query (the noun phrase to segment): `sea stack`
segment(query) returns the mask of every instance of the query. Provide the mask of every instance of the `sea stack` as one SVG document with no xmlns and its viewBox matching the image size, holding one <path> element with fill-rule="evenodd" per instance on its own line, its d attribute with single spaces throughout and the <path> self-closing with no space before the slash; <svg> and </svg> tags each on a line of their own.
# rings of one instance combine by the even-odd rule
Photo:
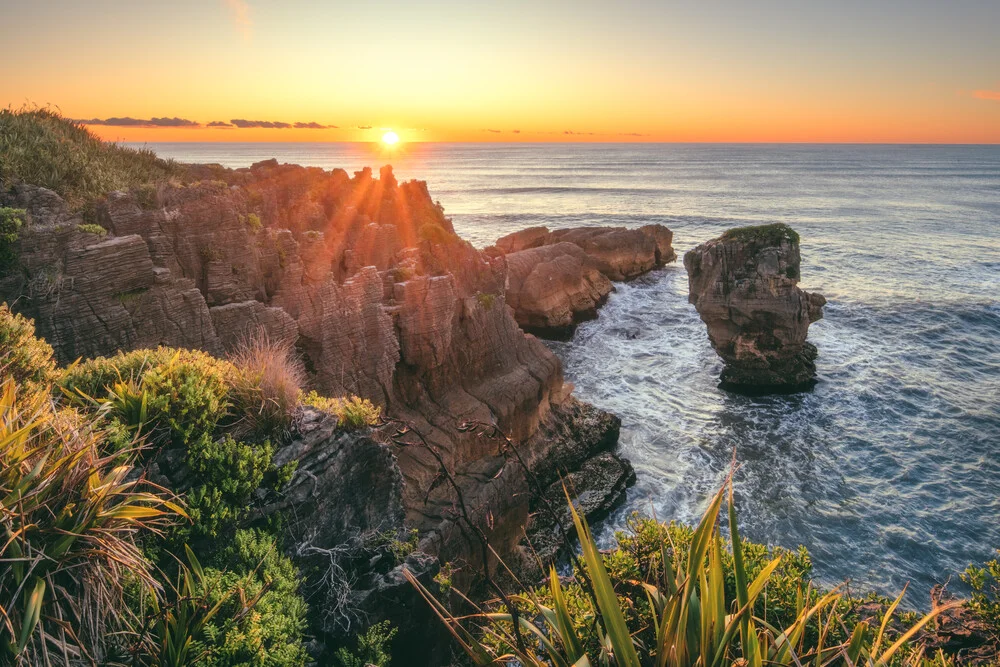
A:
<svg viewBox="0 0 1000 667">
<path fill-rule="evenodd" d="M 785 224 L 778 224 L 731 229 L 718 238 L 699 245 L 684 255 L 684 264 L 689 276 L 689 299 L 707 326 L 711 344 L 726 364 L 720 379 L 725 387 L 756 392 L 793 391 L 810 387 L 815 381 L 817 348 L 806 341 L 809 324 L 822 318 L 822 308 L 826 301 L 821 294 L 804 292 L 797 286 L 800 276 L 799 234 Z"/>
</svg>

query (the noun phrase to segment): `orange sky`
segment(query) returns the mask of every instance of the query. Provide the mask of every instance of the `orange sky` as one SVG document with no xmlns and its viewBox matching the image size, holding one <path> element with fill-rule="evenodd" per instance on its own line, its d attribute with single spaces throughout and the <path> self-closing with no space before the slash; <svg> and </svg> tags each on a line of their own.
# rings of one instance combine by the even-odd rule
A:
<svg viewBox="0 0 1000 667">
<path fill-rule="evenodd" d="M 0 25 L 0 43 L 21 58 L 0 77 L 0 104 L 54 104 L 72 119 L 181 118 L 201 124 L 194 128 L 92 125 L 103 138 L 137 141 L 375 141 L 390 127 L 405 141 L 760 141 L 1000 143 L 1000 3 L 993 0 L 902 0 L 815 2 L 718 0 L 711 3 L 679 2 L 457 2 L 337 4 L 299 1 L 217 0 L 138 4 L 109 0 L 85 2 L 15 2 Z M 338 126 L 327 129 L 206 128 L 208 122 L 236 119 Z"/>
</svg>

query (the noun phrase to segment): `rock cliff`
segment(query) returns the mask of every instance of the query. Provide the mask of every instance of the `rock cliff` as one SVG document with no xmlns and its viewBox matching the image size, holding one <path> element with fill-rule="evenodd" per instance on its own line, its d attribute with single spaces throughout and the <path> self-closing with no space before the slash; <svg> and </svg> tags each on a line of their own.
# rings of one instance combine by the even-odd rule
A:
<svg viewBox="0 0 1000 667">
<path fill-rule="evenodd" d="M 564 337 L 571 334 L 577 323 L 595 317 L 597 309 L 613 289 L 611 282 L 631 279 L 677 259 L 672 244 L 672 231 L 661 225 L 649 225 L 636 229 L 617 227 L 595 227 L 566 229 L 551 231 L 544 227 L 530 228 L 502 237 L 495 245 L 506 254 L 509 270 L 507 302 L 513 309 L 515 319 L 525 330 L 549 337 Z"/>
<path fill-rule="evenodd" d="M 28 221 L 16 243 L 17 265 L 0 277 L 0 299 L 31 318 L 63 362 L 135 348 L 162 345 L 197 348 L 222 356 L 251 331 L 294 342 L 313 376 L 313 385 L 328 395 L 356 394 L 378 403 L 388 415 L 414 425 L 438 450 L 466 492 L 475 517 L 491 527 L 491 539 L 502 552 L 520 541 L 530 504 L 523 472 L 506 460 L 495 442 L 458 429 L 467 419 L 496 424 L 519 444 L 533 465 L 556 465 L 550 471 L 573 472 L 599 450 L 573 447 L 580 430 L 593 427 L 564 383 L 559 361 L 540 341 L 520 329 L 507 306 L 508 259 L 499 251 L 478 251 L 459 237 L 422 182 L 398 183 L 388 166 L 375 178 L 369 168 L 353 174 L 279 164 L 273 160 L 235 171 L 211 165 L 190 166 L 186 182 L 108 194 L 86 222 L 51 191 L 22 183 L 3 184 L 0 203 L 28 210 Z M 400 497 L 400 520 L 421 530 L 424 547 L 446 560 L 468 554 L 469 543 L 456 527 L 451 490 L 437 484 L 439 468 L 429 451 L 388 445 L 401 484 L 388 488 Z M 322 467 L 335 459 L 302 445 L 302 475 L 325 485 Z M 658 241 L 648 242 L 621 266 L 660 261 L 664 255 Z M 618 426 L 605 419 L 601 450 L 614 446 Z M 319 522 L 315 529 L 334 541 L 337 531 Z M 296 478 L 292 490 L 319 488 Z M 384 519 L 397 516 L 387 506 Z"/>
<path fill-rule="evenodd" d="M 711 344 L 726 364 L 721 377 L 723 384 L 748 390 L 792 390 L 807 386 L 815 380 L 817 349 L 806 340 L 809 325 L 822 317 L 823 295 L 803 291 L 797 286 L 800 276 L 799 236 L 790 228 L 782 224 L 734 229 L 687 252 L 683 260 L 689 276 L 689 299 L 707 326 Z"/>
</svg>

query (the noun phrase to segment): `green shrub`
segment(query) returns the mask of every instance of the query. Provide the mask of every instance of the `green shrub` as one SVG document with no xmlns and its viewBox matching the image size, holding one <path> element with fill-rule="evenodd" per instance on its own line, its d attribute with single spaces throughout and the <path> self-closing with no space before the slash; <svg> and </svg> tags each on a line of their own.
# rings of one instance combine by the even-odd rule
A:
<svg viewBox="0 0 1000 667">
<path fill-rule="evenodd" d="M 478 303 L 486 310 L 491 310 L 494 304 L 496 298 L 496 294 L 478 292 L 476 295 Z"/>
<path fill-rule="evenodd" d="M 391 662 L 391 654 L 389 648 L 398 631 L 387 620 L 373 625 L 367 631 L 357 636 L 357 648 L 353 652 L 345 648 L 340 648 L 334 656 L 340 667 L 388 667 Z"/>
<path fill-rule="evenodd" d="M 96 235 L 102 238 L 108 235 L 108 230 L 98 224 L 86 223 L 77 225 L 77 230 L 81 232 Z"/>
<path fill-rule="evenodd" d="M 72 409 L 54 410 L 46 392 L 19 394 L 16 381 L 9 379 L 0 384 L 0 534 L 0 655 L 0 664 L 39 665 L 68 665 L 63 658 L 72 655 L 100 656 L 132 628 L 124 599 L 124 583 L 134 580 L 149 588 L 155 587 L 154 571 L 135 543 L 139 537 L 167 527 L 183 511 L 142 480 L 130 477 L 129 462 L 102 456 L 104 432 Z"/>
<path fill-rule="evenodd" d="M 721 239 L 761 244 L 767 246 L 776 246 L 784 242 L 789 242 L 794 244 L 799 242 L 799 234 L 783 223 L 774 223 L 768 225 L 748 226 L 731 229 L 722 234 Z"/>
<path fill-rule="evenodd" d="M 14 247 L 18 239 L 20 229 L 24 225 L 26 210 L 6 207 L 0 207 L 0 271 L 7 271 L 17 260 L 16 252 Z"/>
<path fill-rule="evenodd" d="M 207 433 L 187 445 L 186 462 L 198 481 L 188 495 L 189 514 L 192 520 L 192 531 L 198 536 L 219 537 L 227 527 L 235 524 L 246 513 L 252 493 L 260 486 L 265 474 L 272 469 L 273 446 L 268 441 L 258 445 L 237 442 L 230 434 L 216 440 Z"/>
<path fill-rule="evenodd" d="M 22 386 L 22 391 L 47 391 L 58 376 L 51 346 L 41 339 L 35 337 L 34 322 L 18 314 L 12 313 L 5 302 L 0 307 L 0 372 L 5 377 L 9 377 Z"/>
<path fill-rule="evenodd" d="M 403 575 L 414 585 L 474 664 L 487 666 L 515 660 L 524 665 L 590 665 L 699 667 L 722 665 L 789 667 L 805 665 L 905 665 L 915 667 L 952 664 L 943 654 L 926 659 L 920 647 L 906 644 L 941 612 L 955 605 L 944 605 L 918 620 L 893 624 L 893 615 L 903 595 L 886 605 L 880 619 L 855 617 L 839 592 L 813 591 L 798 575 L 808 569 L 808 562 L 787 552 L 774 553 L 763 547 L 744 551 L 745 540 L 740 539 L 731 485 L 728 489 L 729 549 L 724 548 L 720 527 L 727 488 L 719 489 L 696 528 L 690 529 L 641 521 L 629 534 L 619 535 L 620 547 L 607 555 L 599 550 L 587 523 L 571 505 L 571 516 L 582 547 L 575 579 L 587 584 L 564 583 L 552 566 L 547 586 L 510 597 L 512 606 L 491 601 L 482 613 L 457 618 L 407 570 Z M 754 612 L 776 577 L 791 579 L 797 591 L 794 605 L 768 619 Z M 790 572 L 777 574 L 790 558 L 793 562 Z M 785 596 L 780 590 L 771 600 Z"/>
<path fill-rule="evenodd" d="M 353 396 L 341 398 L 333 398 L 323 397 L 313 390 L 302 396 L 301 402 L 338 418 L 338 426 L 345 430 L 354 430 L 378 424 L 380 416 L 380 409 L 368 400 Z"/>
<path fill-rule="evenodd" d="M 9 108 L 0 110 L 0 181 L 18 180 L 48 188 L 60 194 L 73 209 L 77 210 L 114 190 L 127 190 L 146 184 L 164 181 L 183 173 L 184 167 L 158 158 L 152 150 L 131 148 L 116 144 L 103 142 L 84 127 L 47 108 L 25 108 L 17 110 Z"/>
<path fill-rule="evenodd" d="M 299 593 L 300 577 L 295 565 L 280 552 L 274 537 L 258 530 L 237 530 L 230 545 L 221 550 L 213 560 L 214 567 L 205 568 L 205 577 L 212 591 L 209 595 L 210 604 L 222 600 L 220 612 L 205 628 L 205 642 L 209 649 L 207 658 L 201 663 L 207 667 L 234 667 L 239 666 L 294 667 L 304 665 L 308 658 L 302 640 L 306 624 L 307 605 Z M 244 613 L 243 601 L 257 599 L 249 613 Z"/>
<path fill-rule="evenodd" d="M 980 566 L 971 565 L 959 576 L 972 590 L 972 595 L 969 605 L 982 619 L 990 625 L 995 636 L 1000 638 L 1000 560 L 995 558 Z M 1000 549 L 996 552 L 1000 556 Z"/>
<path fill-rule="evenodd" d="M 458 237 L 451 233 L 446 229 L 438 224 L 429 222 L 419 227 L 417 234 L 419 239 L 435 244 L 442 245 L 448 245 L 457 241 Z"/>
<path fill-rule="evenodd" d="M 263 224 L 259 215 L 252 212 L 246 216 L 244 220 L 245 224 L 251 233 L 255 234 L 263 228 Z"/>
</svg>

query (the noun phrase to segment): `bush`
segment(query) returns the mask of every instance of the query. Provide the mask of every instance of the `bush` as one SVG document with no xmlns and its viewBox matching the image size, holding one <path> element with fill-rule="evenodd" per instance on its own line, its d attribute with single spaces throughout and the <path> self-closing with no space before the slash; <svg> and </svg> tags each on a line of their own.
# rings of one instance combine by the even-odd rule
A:
<svg viewBox="0 0 1000 667">
<path fill-rule="evenodd" d="M 357 648 L 353 652 L 345 648 L 340 648 L 334 656 L 340 667 L 388 667 L 391 662 L 391 655 L 388 648 L 398 631 L 387 620 L 373 625 L 368 630 L 357 637 Z"/>
<path fill-rule="evenodd" d="M 320 410 L 338 419 L 338 426 L 345 430 L 353 430 L 376 425 L 380 417 L 380 409 L 368 400 L 353 396 L 341 398 L 330 398 L 321 396 L 316 391 L 312 391 L 302 397 L 302 403 Z"/>
<path fill-rule="evenodd" d="M 5 302 L 0 307 L 0 372 L 5 377 L 9 377 L 21 386 L 22 393 L 27 392 L 47 391 L 58 376 L 52 347 L 43 340 L 35 337 L 34 322 L 18 314 L 12 313 Z"/>
<path fill-rule="evenodd" d="M 575 581 L 566 586 L 552 566 L 547 586 L 510 597 L 512 607 L 489 603 L 486 612 L 457 618 L 407 570 L 404 574 L 426 600 L 474 664 L 490 665 L 515 659 L 526 666 L 607 664 L 632 667 L 651 664 L 691 667 L 710 665 L 765 665 L 788 667 L 804 665 L 930 665 L 919 648 L 906 644 L 941 612 L 955 605 L 945 605 L 900 631 L 886 630 L 903 595 L 887 605 L 878 626 L 845 612 L 840 593 L 819 591 L 798 584 L 795 603 L 770 621 L 754 612 L 789 554 L 781 551 L 771 559 L 766 547 L 746 552 L 739 531 L 730 486 L 729 507 L 730 551 L 724 548 L 719 523 L 726 487 L 717 492 L 697 528 L 678 532 L 677 527 L 643 523 L 624 546 L 607 555 L 599 552 L 586 521 L 571 506 L 571 516 L 582 546 Z M 794 564 L 784 576 L 799 584 L 799 571 L 808 570 L 807 560 Z M 941 654 L 932 663 L 943 666 L 951 663 Z M 470 620 L 480 624 L 480 632 L 467 628 Z M 812 635 L 807 630 L 812 623 L 820 630 Z M 521 621 L 515 625 L 514 609 Z M 674 534 L 682 543 L 671 541 Z"/>
<path fill-rule="evenodd" d="M 81 232 L 96 235 L 102 238 L 108 235 L 108 230 L 98 224 L 86 223 L 77 225 L 77 230 Z"/>
<path fill-rule="evenodd" d="M 990 625 L 995 636 L 1000 640 L 1000 560 L 993 559 L 981 566 L 970 565 L 960 577 L 972 590 L 972 595 L 969 605 L 984 621 Z M 1000 556 L 1000 549 L 996 552 Z"/>
<path fill-rule="evenodd" d="M 790 227 L 782 223 L 774 223 L 769 225 L 749 226 L 735 228 L 728 230 L 721 236 L 721 240 L 730 240 L 760 244 L 766 246 L 777 246 L 784 242 L 799 243 L 799 235 Z"/>
<path fill-rule="evenodd" d="M 6 207 L 0 207 L 0 271 L 7 271 L 17 260 L 15 245 L 19 237 L 19 232 L 24 223 L 24 217 L 26 213 L 23 209 L 17 209 Z"/>
<path fill-rule="evenodd" d="M 0 386 L 0 512 L 0 561 L 0 664 L 65 664 L 63 657 L 83 652 L 100 662 L 115 640 L 131 627 L 124 600 L 124 583 L 133 580 L 150 589 L 157 587 L 150 566 L 135 542 L 141 534 L 155 534 L 183 512 L 163 493 L 130 474 L 131 468 L 101 454 L 103 431 L 72 410 L 54 411 L 46 393 L 20 395 L 15 381 L 9 379 Z"/>
<path fill-rule="evenodd" d="M 269 340 L 265 335 L 258 334 L 246 337 L 229 358 L 236 370 L 231 380 L 232 388 L 231 395 L 236 412 L 244 421 L 243 428 L 248 433 L 262 434 L 266 437 L 274 437 L 283 433 L 289 426 L 306 378 L 305 369 L 289 342 Z"/>
<path fill-rule="evenodd" d="M 246 512 L 251 495 L 261 484 L 266 473 L 273 469 L 271 463 L 274 451 L 270 442 L 254 445 L 238 442 L 229 434 L 215 441 L 208 433 L 187 445 L 186 462 L 198 481 L 188 495 L 189 513 L 193 522 L 192 530 L 200 537 L 219 537 L 225 528 L 236 523 Z"/>
<path fill-rule="evenodd" d="M 183 166 L 158 158 L 152 150 L 135 149 L 101 141 L 84 127 L 47 108 L 24 108 L 17 110 L 9 108 L 0 111 L 0 181 L 18 180 L 48 188 L 59 193 L 75 211 L 114 190 L 128 190 L 145 184 L 163 181 L 183 173 Z"/>
<path fill-rule="evenodd" d="M 305 665 L 308 657 L 301 640 L 306 626 L 307 605 L 299 593 L 300 577 L 295 565 L 280 552 L 274 537 L 258 530 L 238 530 L 231 545 L 221 550 L 214 560 L 214 567 L 205 568 L 205 577 L 210 589 L 209 604 L 221 603 L 220 612 L 205 628 L 205 642 L 210 648 L 203 665 L 207 667 L 263 666 L 272 667 L 289 667 Z M 244 613 L 245 600 L 257 600 L 250 613 Z"/>
<path fill-rule="evenodd" d="M 140 350 L 87 361 L 69 369 L 61 380 L 60 385 L 73 394 L 81 393 L 98 401 L 111 397 L 111 393 L 123 381 L 136 381 L 136 390 L 146 394 L 150 438 L 154 444 L 184 447 L 189 443 L 200 441 L 206 434 L 212 434 L 222 419 L 226 417 L 230 406 L 229 391 L 236 369 L 230 364 L 199 351 L 159 348 L 155 350 Z M 112 416 L 123 417 L 122 413 L 112 411 Z"/>
</svg>

